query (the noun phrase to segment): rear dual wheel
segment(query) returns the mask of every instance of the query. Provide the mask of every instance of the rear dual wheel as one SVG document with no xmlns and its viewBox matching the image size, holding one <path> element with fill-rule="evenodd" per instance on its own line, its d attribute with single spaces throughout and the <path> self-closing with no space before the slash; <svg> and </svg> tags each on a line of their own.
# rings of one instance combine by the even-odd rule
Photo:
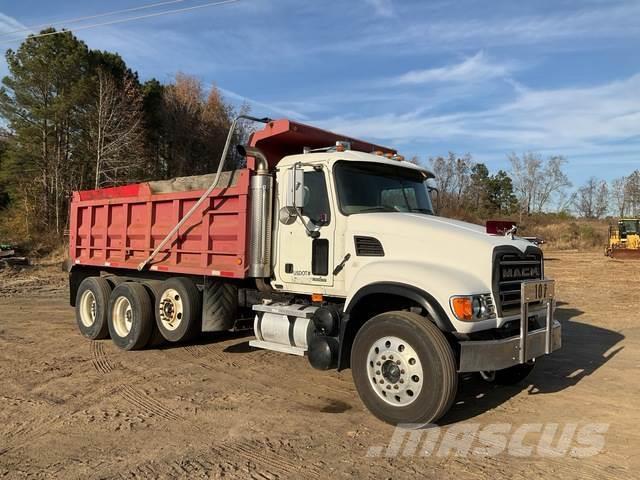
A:
<svg viewBox="0 0 640 480">
<path fill-rule="evenodd" d="M 79 330 L 85 337 L 94 340 L 109 338 L 108 321 L 109 314 L 108 305 L 112 289 L 110 283 L 102 277 L 88 277 L 83 280 L 78 289 L 76 297 L 76 319 Z"/>
<path fill-rule="evenodd" d="M 157 327 L 163 337 L 170 342 L 177 342 L 191 340 L 201 329 L 202 303 L 202 294 L 191 279 L 183 277 L 175 277 L 162 282 L 157 291 L 155 302 L 155 319 Z"/>
<path fill-rule="evenodd" d="M 115 287 L 110 296 L 109 307 L 108 329 L 113 342 L 120 348 L 124 350 L 134 350 L 143 348 L 149 342 L 153 329 L 153 310 L 151 298 L 143 285 L 133 282 L 124 282 Z"/>
</svg>

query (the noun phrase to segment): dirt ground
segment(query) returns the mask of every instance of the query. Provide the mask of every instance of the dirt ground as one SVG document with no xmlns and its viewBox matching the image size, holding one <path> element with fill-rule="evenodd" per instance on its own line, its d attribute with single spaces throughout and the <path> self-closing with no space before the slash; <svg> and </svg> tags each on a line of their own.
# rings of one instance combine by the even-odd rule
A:
<svg viewBox="0 0 640 480">
<path fill-rule="evenodd" d="M 640 262 L 610 260 L 598 253 L 548 252 L 547 274 L 557 280 L 559 307 L 557 314 L 564 326 L 563 350 L 540 361 L 526 383 L 516 387 L 495 387 L 474 377 L 463 380 L 455 406 L 440 423 L 447 427 L 463 421 L 485 425 L 493 423 L 608 423 L 603 452 L 590 458 L 518 457 L 504 453 L 492 457 L 454 456 L 366 457 L 370 447 L 387 445 L 394 429 L 370 416 L 357 397 L 349 371 L 325 373 L 313 370 L 303 358 L 249 348 L 247 336 L 210 335 L 194 344 L 132 352 L 119 351 L 109 340 L 93 342 L 82 338 L 76 329 L 73 309 L 68 306 L 65 278 L 55 265 L 0 273 L 0 478 L 260 478 L 489 478 L 493 479 L 572 478 L 640 478 L 640 407 L 640 328 Z"/>
</svg>

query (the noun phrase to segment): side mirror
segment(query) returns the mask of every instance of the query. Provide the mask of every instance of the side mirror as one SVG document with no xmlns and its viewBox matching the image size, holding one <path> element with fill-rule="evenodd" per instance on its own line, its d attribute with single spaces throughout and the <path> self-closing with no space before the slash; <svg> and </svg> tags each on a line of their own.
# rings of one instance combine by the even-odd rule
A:
<svg viewBox="0 0 640 480">
<path fill-rule="evenodd" d="M 304 172 L 300 165 L 296 165 L 290 169 L 289 168 L 287 179 L 287 186 L 285 202 L 285 207 L 296 208 L 300 208 L 304 207 L 305 197 Z"/>
</svg>

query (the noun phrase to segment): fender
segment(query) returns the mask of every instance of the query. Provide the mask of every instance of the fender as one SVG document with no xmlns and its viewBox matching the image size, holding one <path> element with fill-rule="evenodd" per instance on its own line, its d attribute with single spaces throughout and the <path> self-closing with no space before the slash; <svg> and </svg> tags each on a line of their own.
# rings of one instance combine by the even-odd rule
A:
<svg viewBox="0 0 640 480">
<path fill-rule="evenodd" d="M 375 294 L 388 294 L 405 298 L 414 302 L 421 306 L 425 309 L 441 331 L 446 332 L 453 332 L 455 329 L 442 307 L 432 295 L 414 286 L 396 282 L 377 282 L 365 286 L 358 290 L 345 307 L 343 320 L 340 327 L 339 338 L 338 369 L 339 371 L 347 367 L 349 360 L 348 356 L 354 336 L 349 330 L 349 322 L 351 318 L 351 313 L 361 300 L 370 295 Z"/>
</svg>

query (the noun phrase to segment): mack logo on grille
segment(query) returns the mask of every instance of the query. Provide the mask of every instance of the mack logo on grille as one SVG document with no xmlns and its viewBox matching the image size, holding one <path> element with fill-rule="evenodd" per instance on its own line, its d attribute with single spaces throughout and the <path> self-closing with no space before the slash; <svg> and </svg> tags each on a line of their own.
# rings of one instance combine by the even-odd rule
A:
<svg viewBox="0 0 640 480">
<path fill-rule="evenodd" d="M 541 277 L 541 272 L 539 266 L 523 266 L 519 267 L 501 267 L 502 279 L 513 279 L 517 280 L 522 279 L 535 279 Z"/>
</svg>

